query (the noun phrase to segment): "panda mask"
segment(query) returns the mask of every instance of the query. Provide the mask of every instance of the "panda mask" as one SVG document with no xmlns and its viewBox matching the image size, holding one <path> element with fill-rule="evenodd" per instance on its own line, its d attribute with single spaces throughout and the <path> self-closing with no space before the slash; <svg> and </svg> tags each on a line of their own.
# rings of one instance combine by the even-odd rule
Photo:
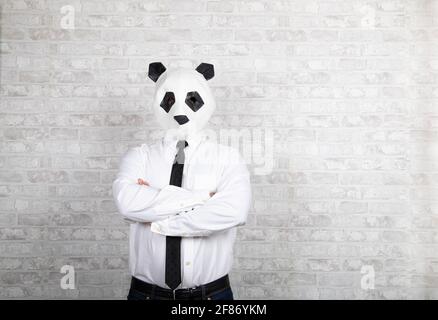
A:
<svg viewBox="0 0 438 320">
<path fill-rule="evenodd" d="M 161 62 L 154 62 L 149 65 L 148 77 L 157 83 L 153 103 L 153 111 L 156 118 L 159 123 L 166 131 L 179 139 L 186 139 L 197 134 L 206 126 L 208 121 L 215 109 L 215 101 L 207 81 L 214 77 L 214 68 L 212 64 L 202 63 L 194 70 L 186 68 L 178 68 L 167 70 Z"/>
</svg>

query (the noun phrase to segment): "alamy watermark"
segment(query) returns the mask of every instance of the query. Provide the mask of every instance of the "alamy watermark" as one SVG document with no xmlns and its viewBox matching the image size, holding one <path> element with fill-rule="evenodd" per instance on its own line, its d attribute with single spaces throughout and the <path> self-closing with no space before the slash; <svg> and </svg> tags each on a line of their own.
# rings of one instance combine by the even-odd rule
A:
<svg viewBox="0 0 438 320">
<path fill-rule="evenodd" d="M 71 5 L 65 5 L 60 8 L 60 12 L 62 16 L 60 20 L 60 25 L 61 29 L 66 29 L 68 30 L 75 29 L 75 8 Z"/>
<path fill-rule="evenodd" d="M 61 289 L 68 290 L 73 290 L 76 288 L 75 283 L 75 271 L 73 266 L 69 265 L 63 265 L 60 270 L 60 273 L 65 274 L 61 279 L 60 281 L 60 285 Z"/>
<path fill-rule="evenodd" d="M 361 288 L 364 290 L 374 290 L 375 288 L 375 271 L 373 266 L 371 265 L 363 265 L 361 269 L 361 274 L 364 274 L 361 278 Z"/>
<path fill-rule="evenodd" d="M 372 29 L 376 27 L 376 9 L 370 5 L 366 4 L 368 5 L 364 5 L 359 8 L 360 11 L 363 15 L 361 19 L 361 26 L 365 28 Z"/>
<path fill-rule="evenodd" d="M 253 171 L 253 175 L 266 175 L 271 174 L 274 168 L 274 152 L 275 140 L 273 128 L 254 128 L 228 129 L 222 128 L 217 130 L 211 129 L 207 129 L 203 130 L 203 134 L 205 134 L 210 142 L 214 142 L 219 145 L 231 147 L 232 148 L 238 150 L 245 163 L 249 165 Z M 227 165 L 231 164 L 235 161 L 239 162 L 242 159 L 234 158 L 219 158 L 215 160 L 219 163 L 224 160 Z M 165 135 L 178 135 L 178 130 L 168 129 L 165 133 Z M 204 159 L 197 159 L 197 164 L 208 164 L 208 158 Z M 156 135 L 160 136 L 161 134 Z"/>
</svg>

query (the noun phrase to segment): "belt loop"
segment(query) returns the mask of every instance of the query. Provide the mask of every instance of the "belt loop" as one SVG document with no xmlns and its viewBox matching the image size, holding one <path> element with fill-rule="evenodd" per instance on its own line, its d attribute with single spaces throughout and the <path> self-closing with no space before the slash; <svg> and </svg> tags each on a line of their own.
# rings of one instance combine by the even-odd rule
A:
<svg viewBox="0 0 438 320">
<path fill-rule="evenodd" d="M 176 296 L 175 298 L 176 293 L 175 295 L 176 288 L 172 290 L 173 296 L 173 300 L 176 300 Z"/>
<path fill-rule="evenodd" d="M 152 285 L 151 295 L 151 299 L 154 299 L 155 297 L 155 293 L 156 285 L 154 285 L 153 287 Z"/>
<path fill-rule="evenodd" d="M 205 285 L 201 285 L 201 294 L 202 292 L 201 300 L 205 300 L 206 296 L 206 292 Z"/>
</svg>

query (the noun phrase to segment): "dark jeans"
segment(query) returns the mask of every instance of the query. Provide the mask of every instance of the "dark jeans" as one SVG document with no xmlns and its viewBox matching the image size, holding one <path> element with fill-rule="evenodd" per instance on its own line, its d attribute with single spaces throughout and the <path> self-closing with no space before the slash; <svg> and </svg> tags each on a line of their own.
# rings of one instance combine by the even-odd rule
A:
<svg viewBox="0 0 438 320">
<path fill-rule="evenodd" d="M 234 300 L 233 295 L 232 289 L 230 287 L 228 288 L 209 296 L 206 296 L 205 299 L 206 301 L 209 297 L 210 299 L 211 300 Z M 127 300 L 147 300 L 145 299 L 154 300 L 159 300 L 162 298 L 154 296 L 149 296 L 143 293 L 133 289 L 130 289 L 127 298 Z"/>
</svg>

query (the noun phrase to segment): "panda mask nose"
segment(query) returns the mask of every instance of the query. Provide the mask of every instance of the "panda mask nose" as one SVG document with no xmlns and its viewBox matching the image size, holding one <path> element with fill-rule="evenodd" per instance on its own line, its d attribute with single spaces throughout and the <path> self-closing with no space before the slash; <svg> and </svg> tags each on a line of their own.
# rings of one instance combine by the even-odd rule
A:
<svg viewBox="0 0 438 320">
<path fill-rule="evenodd" d="M 183 115 L 178 115 L 174 116 L 174 119 L 179 123 L 177 124 L 182 125 L 188 122 L 189 120 L 187 116 Z"/>
</svg>

